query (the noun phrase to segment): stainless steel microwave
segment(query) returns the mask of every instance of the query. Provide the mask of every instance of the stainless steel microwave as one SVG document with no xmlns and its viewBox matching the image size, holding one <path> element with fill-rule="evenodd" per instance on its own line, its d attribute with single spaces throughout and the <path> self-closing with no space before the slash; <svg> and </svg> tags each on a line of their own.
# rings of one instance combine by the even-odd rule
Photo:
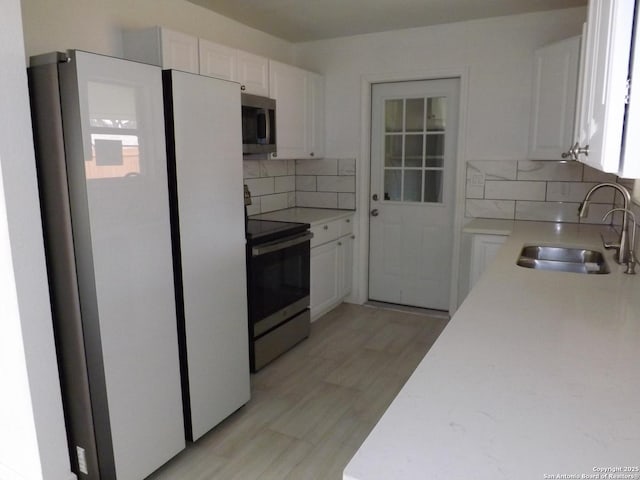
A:
<svg viewBox="0 0 640 480">
<path fill-rule="evenodd" d="M 241 96 L 242 112 L 242 130 L 243 152 L 244 155 L 276 152 L 276 110 L 275 112 L 276 101 L 270 98 L 243 93 Z"/>
</svg>

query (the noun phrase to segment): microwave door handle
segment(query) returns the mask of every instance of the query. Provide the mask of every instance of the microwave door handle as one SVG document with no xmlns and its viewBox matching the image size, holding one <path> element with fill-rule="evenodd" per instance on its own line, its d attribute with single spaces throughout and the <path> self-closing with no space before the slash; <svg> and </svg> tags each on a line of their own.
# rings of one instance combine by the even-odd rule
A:
<svg viewBox="0 0 640 480">
<path fill-rule="evenodd" d="M 264 109 L 265 119 L 265 144 L 271 144 L 271 132 L 269 109 Z"/>
</svg>

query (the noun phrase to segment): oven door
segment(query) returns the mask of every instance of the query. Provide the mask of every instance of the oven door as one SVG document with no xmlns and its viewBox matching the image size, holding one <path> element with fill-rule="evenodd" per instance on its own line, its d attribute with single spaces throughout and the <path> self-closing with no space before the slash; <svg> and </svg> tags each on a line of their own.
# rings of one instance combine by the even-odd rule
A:
<svg viewBox="0 0 640 480">
<path fill-rule="evenodd" d="M 252 334 L 254 338 L 258 337 L 302 311 L 309 306 L 310 284 L 310 245 L 311 233 L 306 232 L 301 235 L 283 238 L 277 241 L 250 247 L 248 253 L 249 279 L 249 316 L 252 327 Z"/>
</svg>

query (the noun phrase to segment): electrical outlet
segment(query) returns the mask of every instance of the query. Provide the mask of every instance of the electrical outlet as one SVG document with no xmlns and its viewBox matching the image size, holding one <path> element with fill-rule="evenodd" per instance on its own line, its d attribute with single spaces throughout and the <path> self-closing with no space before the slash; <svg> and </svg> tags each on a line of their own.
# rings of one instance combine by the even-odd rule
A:
<svg viewBox="0 0 640 480">
<path fill-rule="evenodd" d="M 485 178 L 483 174 L 479 173 L 477 174 L 472 174 L 471 177 L 471 182 L 470 182 L 472 186 L 484 186 Z"/>
<path fill-rule="evenodd" d="M 86 460 L 85 451 L 82 447 L 76 446 L 78 465 L 79 471 L 84 474 L 88 475 L 88 470 Z"/>
</svg>

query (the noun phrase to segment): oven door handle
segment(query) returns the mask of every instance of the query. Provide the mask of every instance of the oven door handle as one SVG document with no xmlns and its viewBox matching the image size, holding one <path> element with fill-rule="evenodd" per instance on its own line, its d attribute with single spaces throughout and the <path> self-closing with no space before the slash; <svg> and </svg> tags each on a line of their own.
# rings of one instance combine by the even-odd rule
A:
<svg viewBox="0 0 640 480">
<path fill-rule="evenodd" d="M 263 246 L 257 246 L 252 248 L 252 257 L 259 256 L 277 251 L 309 241 L 313 238 L 313 233 L 308 232 L 303 235 L 292 238 L 288 240 L 272 242 Z"/>
</svg>

